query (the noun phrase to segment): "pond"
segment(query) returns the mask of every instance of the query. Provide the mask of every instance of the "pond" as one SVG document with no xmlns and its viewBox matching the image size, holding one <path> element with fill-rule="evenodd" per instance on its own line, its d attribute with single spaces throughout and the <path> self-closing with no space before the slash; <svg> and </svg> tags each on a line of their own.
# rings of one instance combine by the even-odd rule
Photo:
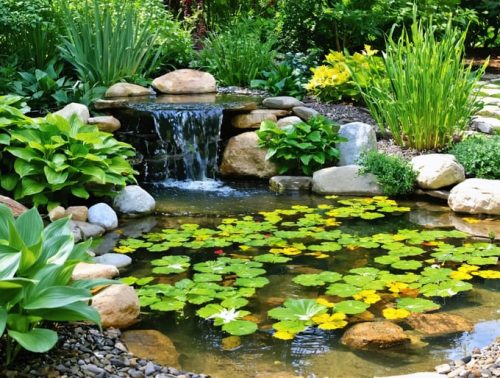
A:
<svg viewBox="0 0 500 378">
<path fill-rule="evenodd" d="M 158 200 L 158 210 L 165 215 L 154 218 L 152 229 L 128 239 L 123 236 L 118 245 L 117 250 L 131 255 L 135 263 L 123 276 L 138 289 L 143 309 L 142 321 L 134 328 L 159 330 L 172 339 L 181 357 L 182 369 L 209 374 L 215 377 L 254 377 L 260 374 L 315 374 L 322 377 L 371 377 L 433 370 L 434 365 L 469 355 L 473 347 L 484 347 L 500 335 L 499 319 L 500 287 L 498 279 L 483 279 L 498 277 L 497 264 L 500 248 L 486 239 L 474 240 L 451 228 L 424 229 L 413 222 L 420 215 L 441 217 L 439 204 L 395 202 L 383 197 L 365 198 L 340 198 L 298 194 L 275 195 L 256 183 L 184 182 L 171 181 L 148 187 Z M 396 318 L 441 307 L 439 311 L 463 316 L 476 324 L 472 332 L 432 338 L 421 337 L 401 319 L 394 319 L 411 337 L 411 343 L 387 349 L 355 350 L 343 345 L 340 340 L 349 323 Z M 385 312 L 388 308 L 398 311 L 396 315 Z"/>
</svg>

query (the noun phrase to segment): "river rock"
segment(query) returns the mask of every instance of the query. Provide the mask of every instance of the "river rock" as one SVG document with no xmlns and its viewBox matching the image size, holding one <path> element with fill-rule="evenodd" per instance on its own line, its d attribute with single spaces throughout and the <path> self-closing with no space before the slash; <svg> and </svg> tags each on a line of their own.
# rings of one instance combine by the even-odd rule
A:
<svg viewBox="0 0 500 378">
<path fill-rule="evenodd" d="M 473 119 L 472 123 L 472 127 L 479 131 L 480 131 L 487 134 L 493 134 L 498 130 L 500 130 L 500 119 L 490 117 L 478 116 Z"/>
<path fill-rule="evenodd" d="M 355 349 L 377 348 L 381 349 L 403 344 L 408 343 L 410 339 L 400 326 L 388 321 L 379 321 L 377 322 L 368 322 L 358 323 L 349 328 L 344 334 L 341 339 L 341 343 Z"/>
<path fill-rule="evenodd" d="M 79 229 L 80 229 L 83 240 L 84 239 L 94 238 L 103 235 L 105 231 L 105 229 L 99 225 L 86 222 L 79 221 L 75 221 L 71 220 L 69 224 L 72 224 Z"/>
<path fill-rule="evenodd" d="M 74 221 L 70 221 L 68 225 L 69 225 L 70 230 L 72 233 L 74 237 L 74 241 L 75 243 L 81 241 L 83 238 L 83 234 L 80 228 L 76 225 Z"/>
<path fill-rule="evenodd" d="M 469 321 L 461 316 L 445 313 L 434 313 L 430 314 L 420 313 L 416 313 L 407 318 L 406 321 L 412 328 L 428 336 L 438 336 L 456 333 L 473 331 L 473 324 Z"/>
<path fill-rule="evenodd" d="M 231 120 L 232 125 L 236 128 L 242 129 L 255 128 L 259 128 L 262 121 L 270 121 L 277 122 L 277 116 L 271 111 L 254 110 L 249 113 L 245 114 L 239 114 L 234 116 Z"/>
<path fill-rule="evenodd" d="M 183 94 L 206 93 L 211 93 L 216 92 L 216 82 L 214 77 L 208 73 L 191 69 L 181 69 L 166 74 L 153 80 L 153 87 L 159 92 L 167 94 Z"/>
<path fill-rule="evenodd" d="M 279 119 L 277 123 L 279 127 L 283 127 L 296 124 L 304 121 L 298 117 L 296 116 L 290 116 L 288 117 L 287 117 Z"/>
<path fill-rule="evenodd" d="M 220 168 L 220 174 L 223 176 L 239 176 L 248 177 L 269 178 L 276 175 L 278 171 L 276 164 L 265 159 L 267 150 L 258 147 L 258 135 L 254 132 L 245 132 L 230 139 L 224 151 L 222 161 Z"/>
<path fill-rule="evenodd" d="M 96 117 L 92 117 L 88 119 L 88 124 L 92 124 L 96 126 L 100 131 L 105 132 L 112 133 L 120 129 L 121 125 L 120 121 L 114 117 L 112 116 L 98 116 Z"/>
<path fill-rule="evenodd" d="M 171 339 L 162 333 L 156 330 L 130 330 L 122 333 L 121 339 L 125 344 L 129 352 L 140 358 L 150 359 L 159 364 L 171 367 L 180 368 L 179 361 L 178 362 L 179 355 Z"/>
<path fill-rule="evenodd" d="M 474 214 L 487 214 L 500 215 L 500 180 L 479 179 L 475 178 L 471 179 L 468 179 L 457 185 L 451 190 L 448 200 L 448 204 L 453 211 Z"/>
<path fill-rule="evenodd" d="M 277 118 L 284 117 L 285 117 L 291 114 L 291 112 L 287 110 L 283 109 L 256 109 L 250 112 L 254 114 L 260 114 L 258 113 L 265 114 L 274 114 Z"/>
<path fill-rule="evenodd" d="M 347 142 L 341 142 L 337 144 L 340 154 L 338 165 L 341 166 L 357 164 L 358 160 L 362 153 L 372 150 L 377 150 L 377 145 L 376 134 L 372 126 L 361 122 L 352 122 L 341 126 L 339 130 L 339 136 L 346 138 Z"/>
<path fill-rule="evenodd" d="M 87 123 L 87 122 L 90 117 L 89 108 L 85 105 L 77 103 L 70 103 L 58 111 L 57 110 L 54 114 L 62 117 L 69 120 L 75 114 L 83 123 Z"/>
<path fill-rule="evenodd" d="M 53 222 L 66 216 L 66 212 L 63 206 L 57 206 L 56 207 L 49 211 L 48 215 L 51 222 Z"/>
<path fill-rule="evenodd" d="M 111 265 L 100 264 L 80 262 L 75 267 L 72 273 L 72 280 L 82 280 L 103 278 L 104 279 L 111 279 L 119 275 L 119 271 L 115 266 Z"/>
<path fill-rule="evenodd" d="M 263 99 L 263 106 L 272 109 L 284 109 L 289 110 L 296 107 L 304 106 L 304 103 L 291 96 L 278 96 L 276 97 L 271 97 Z"/>
<path fill-rule="evenodd" d="M 8 197 L 1 195 L 0 196 L 0 204 L 7 206 L 11 211 L 15 218 L 16 217 L 28 210 L 25 206 L 14 200 Z"/>
<path fill-rule="evenodd" d="M 308 107 L 302 106 L 296 106 L 298 107 L 293 107 L 293 113 L 297 116 L 303 120 L 308 121 L 311 117 L 319 115 L 319 112 L 314 109 Z"/>
<path fill-rule="evenodd" d="M 90 207 L 88 213 L 88 219 L 90 223 L 98 225 L 102 227 L 106 230 L 110 230 L 114 229 L 118 227 L 118 220 L 116 212 L 108 205 L 104 203 L 99 203 Z"/>
<path fill-rule="evenodd" d="M 414 157 L 411 161 L 411 164 L 414 170 L 418 173 L 417 180 L 418 186 L 423 189 L 438 189 L 459 183 L 465 180 L 465 172 L 463 166 L 459 164 L 454 155 L 448 154 L 429 154 Z"/>
<path fill-rule="evenodd" d="M 143 87 L 139 85 L 128 83 L 116 83 L 107 89 L 105 93 L 105 98 L 122 97 L 149 96 L 154 93 L 148 88 Z"/>
<path fill-rule="evenodd" d="M 455 227 L 459 231 L 465 232 L 471 235 L 486 238 L 490 238 L 492 237 L 500 241 L 500 222 L 496 219 L 463 218 L 458 216 L 452 213 L 450 216 L 451 226 Z"/>
<path fill-rule="evenodd" d="M 302 191 L 309 192 L 312 184 L 312 178 L 307 176 L 275 176 L 270 179 L 270 189 L 276 192 L 293 191 Z"/>
<path fill-rule="evenodd" d="M 98 311 L 101 317 L 102 326 L 106 328 L 110 327 L 117 328 L 126 328 L 137 322 L 140 312 L 139 300 L 136 293 L 132 287 L 124 284 L 118 284 L 114 285 L 110 285 L 96 294 L 92 299 L 91 305 Z"/>
<path fill-rule="evenodd" d="M 128 256 L 123 254 L 115 253 L 107 253 L 102 255 L 94 257 L 94 261 L 99 264 L 110 265 L 111 265 L 119 269 L 129 266 L 132 262 L 132 259 Z"/>
<path fill-rule="evenodd" d="M 107 110 L 120 109 L 127 108 L 130 103 L 130 100 L 126 98 L 116 98 L 114 99 L 99 99 L 95 101 L 94 100 L 93 106 L 94 106 L 96 110 Z"/>
<path fill-rule="evenodd" d="M 137 185 L 128 185 L 115 197 L 113 204 L 114 208 L 120 213 L 130 215 L 141 215 L 148 214 L 154 211 L 156 204 L 155 199 L 146 191 Z"/>
<path fill-rule="evenodd" d="M 312 180 L 312 191 L 319 194 L 355 195 L 363 196 L 382 195 L 382 190 L 378 184 L 375 176 L 369 173 L 365 175 L 359 175 L 360 166 L 354 165 L 348 165 L 348 166 L 324 168 L 318 171 L 314 172 Z"/>
<path fill-rule="evenodd" d="M 88 213 L 88 208 L 85 206 L 70 206 L 65 210 L 64 215 L 65 216 L 71 216 L 71 220 L 85 222 L 87 221 Z"/>
</svg>

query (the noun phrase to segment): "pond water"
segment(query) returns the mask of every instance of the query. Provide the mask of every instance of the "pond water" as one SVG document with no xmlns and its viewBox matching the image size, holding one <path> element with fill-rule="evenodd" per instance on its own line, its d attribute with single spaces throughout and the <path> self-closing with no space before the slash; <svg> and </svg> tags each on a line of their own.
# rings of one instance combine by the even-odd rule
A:
<svg viewBox="0 0 500 378">
<path fill-rule="evenodd" d="M 269 221 L 283 230 L 307 230 L 309 234 L 286 242 L 291 245 L 300 241 L 307 248 L 290 254 L 276 252 L 276 256 L 290 258 L 286 263 L 262 264 L 269 284 L 256 288 L 256 293 L 243 308 L 251 313 L 249 320 L 258 324 L 258 330 L 249 336 L 232 337 L 211 322 L 196 315 L 196 311 L 209 303 L 180 305 L 181 311 L 152 311 L 146 307 L 137 329 L 158 329 L 172 339 L 181 356 L 180 361 L 184 370 L 206 373 L 214 377 L 252 377 L 269 374 L 316 375 L 320 377 L 368 377 L 401 374 L 429 370 L 448 359 L 455 359 L 467 356 L 474 347 L 484 347 L 500 335 L 500 287 L 498 279 L 487 280 L 475 277 L 472 281 L 474 289 L 443 298 L 427 296 L 441 306 L 441 311 L 461 315 L 476 324 L 472 332 L 443 337 L 425 338 L 419 337 L 414 330 L 408 332 L 415 336 L 411 344 L 384 350 L 356 351 L 340 344 L 343 329 L 325 331 L 313 326 L 295 336 L 292 340 L 281 340 L 272 336 L 274 320 L 267 315 L 268 311 L 281 305 L 284 299 L 313 298 L 321 297 L 334 302 L 351 298 L 324 295 L 326 286 L 303 286 L 292 280 L 300 274 L 314 274 L 323 271 L 337 272 L 345 277 L 351 269 L 367 266 L 401 275 L 406 274 L 406 270 L 377 263 L 374 259 L 388 254 L 388 250 L 368 244 L 365 248 L 352 245 L 372 241 L 375 234 L 400 235 L 402 230 L 422 230 L 422 227 L 412 222 L 421 216 L 427 219 L 431 214 L 438 219 L 445 213 L 445 208 L 437 204 L 397 202 L 399 206 L 410 206 L 412 211 L 388 211 L 384 217 L 359 216 L 335 217 L 340 224 L 334 222 L 326 223 L 324 213 L 343 205 L 335 199 L 303 194 L 272 194 L 266 187 L 252 183 L 225 183 L 215 182 L 191 183 L 171 181 L 153 185 L 148 188 L 158 200 L 158 208 L 164 215 L 149 221 L 150 226 L 143 238 L 133 235 L 136 241 L 148 242 L 152 240 L 159 242 L 165 229 L 175 229 L 181 244 L 192 242 L 188 235 L 197 227 L 214 230 L 220 225 L 233 226 L 243 217 L 251 215 L 246 224 L 249 228 L 259 227 Z M 269 253 L 272 246 L 243 241 L 224 246 L 217 246 L 225 236 L 208 236 L 203 233 L 202 244 L 211 238 L 219 238 L 215 246 L 190 248 L 171 244 L 167 251 L 149 252 L 139 242 L 137 250 L 131 254 L 134 261 L 133 268 L 124 274 L 136 277 L 156 277 L 150 284 L 174 284 L 182 279 L 193 278 L 193 265 L 222 257 L 245 258 Z M 178 274 L 151 274 L 151 261 L 170 255 L 189 256 L 191 265 Z M 421 272 L 420 268 L 437 263 L 455 269 L 463 262 L 430 261 L 429 250 L 419 256 L 406 254 L 402 260 L 414 259 L 424 265 L 411 272 Z M 308 250 L 311 244 L 318 244 L 327 240 L 333 240 L 341 246 L 336 251 Z M 369 308 L 378 320 L 382 320 L 381 307 L 389 304 L 388 294 L 380 290 L 383 300 Z M 375 213 L 388 206 L 384 199 L 379 206 L 368 201 L 361 212 Z M 234 286 L 240 276 L 231 273 L 224 276 L 221 286 Z M 281 212 L 282 221 L 275 220 L 275 209 L 289 209 L 296 205 L 302 206 L 286 215 Z M 473 241 L 469 239 L 454 238 L 445 240 L 458 247 Z M 339 235 L 328 238 L 328 233 L 322 238 L 316 237 L 322 230 L 331 231 L 338 230 Z M 277 231 L 257 230 L 253 234 L 264 234 L 266 238 L 274 237 Z M 306 208 L 323 215 L 321 219 L 307 216 Z M 428 239 L 418 245 L 435 245 Z M 480 269 L 497 269 L 488 264 Z M 349 315 L 349 321 L 354 322 L 356 315 Z M 363 313 L 358 317 L 365 318 L 371 314 Z M 180 229 L 185 224 L 198 225 Z M 405 330 L 410 328 L 403 323 L 399 323 Z M 264 211 L 269 215 L 254 215 Z"/>
</svg>

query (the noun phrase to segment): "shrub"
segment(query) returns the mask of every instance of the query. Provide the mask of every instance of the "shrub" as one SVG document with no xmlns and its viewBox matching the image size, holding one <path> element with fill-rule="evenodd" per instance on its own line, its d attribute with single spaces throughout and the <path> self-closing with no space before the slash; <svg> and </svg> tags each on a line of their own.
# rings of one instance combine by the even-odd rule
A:
<svg viewBox="0 0 500 378">
<path fill-rule="evenodd" d="M 259 146 L 268 149 L 266 159 L 270 159 L 278 164 L 280 174 L 291 171 L 293 173 L 300 170 L 307 175 L 311 175 L 315 170 L 319 169 L 325 165 L 334 163 L 339 157 L 339 152 L 335 145 L 340 142 L 345 141 L 345 138 L 340 137 L 337 132 L 339 127 L 327 118 L 322 116 L 314 116 L 306 122 L 302 122 L 281 128 L 274 122 L 270 121 L 264 121 L 257 132 L 259 139 Z"/>
<path fill-rule="evenodd" d="M 91 241 L 75 245 L 73 235 L 69 227 L 69 219 L 65 218 L 52 223 L 44 229 L 42 218 L 36 209 L 29 210 L 15 220 L 10 210 L 5 205 L 0 205 L 0 276 L 0 339 L 2 356 L 7 365 L 11 363 L 22 348 L 32 352 L 43 353 L 54 347 L 58 339 L 57 333 L 48 326 L 47 322 L 78 321 L 89 321 L 100 325 L 100 318 L 98 312 L 87 304 L 91 296 L 90 289 L 108 282 L 103 280 L 71 282 L 71 275 L 76 263 L 90 259 L 87 251 L 90 247 Z"/>
<path fill-rule="evenodd" d="M 500 179 L 500 135 L 495 135 L 490 137 L 482 136 L 473 136 L 463 140 L 452 147 L 449 152 L 456 156 L 457 160 L 463 165 L 467 174 L 480 178 L 493 179 Z"/>
<path fill-rule="evenodd" d="M 486 64 L 476 72 L 472 72 L 472 66 L 464 67 L 462 61 L 466 33 L 453 28 L 450 21 L 441 41 L 434 35 L 432 23 L 426 24 L 414 21 L 410 32 L 406 32 L 398 39 L 388 38 L 387 51 L 384 58 L 386 78 L 377 74 L 371 85 L 365 86 L 365 76 L 354 73 L 354 78 L 372 114 L 382 131 L 389 129 L 397 144 L 421 150 L 445 148 L 452 140 L 453 136 L 467 128 L 472 117 L 481 107 L 474 89 L 485 68 Z"/>
<path fill-rule="evenodd" d="M 323 102 L 334 102 L 347 99 L 358 100 L 361 98 L 360 88 L 365 88 L 370 85 L 373 77 L 383 78 L 384 65 L 382 58 L 375 56 L 378 50 L 373 50 L 366 44 L 364 52 L 345 56 L 343 53 L 331 51 L 324 59 L 326 64 L 312 69 L 313 76 L 306 86 L 306 89 L 314 96 Z M 356 75 L 358 83 L 354 82 L 353 75 Z"/>
<path fill-rule="evenodd" d="M 414 191 L 417 175 L 410 163 L 399 157 L 389 155 L 375 151 L 371 151 L 362 155 L 359 162 L 362 167 L 359 174 L 364 174 L 371 173 L 376 176 L 377 181 L 382 188 L 384 194 L 390 196 L 400 196 L 410 194 Z"/>
</svg>

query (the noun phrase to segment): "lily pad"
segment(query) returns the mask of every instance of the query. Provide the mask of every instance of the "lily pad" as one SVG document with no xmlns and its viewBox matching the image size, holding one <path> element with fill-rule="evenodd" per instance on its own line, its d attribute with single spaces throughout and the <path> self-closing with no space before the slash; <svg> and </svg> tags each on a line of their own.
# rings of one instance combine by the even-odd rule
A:
<svg viewBox="0 0 500 378">
<path fill-rule="evenodd" d="M 242 336 L 252 334 L 257 331 L 258 327 L 254 322 L 243 320 L 237 320 L 224 324 L 222 327 L 223 331 L 235 336 Z"/>
<path fill-rule="evenodd" d="M 265 286 L 269 283 L 268 279 L 264 277 L 255 277 L 253 278 L 237 278 L 235 282 L 236 287 L 237 286 L 241 286 L 251 288 L 261 288 Z"/>
<path fill-rule="evenodd" d="M 358 287 L 352 285 L 341 283 L 334 283 L 329 286 L 326 293 L 329 295 L 333 295 L 345 298 L 350 297 L 360 292 L 362 289 Z"/>
<path fill-rule="evenodd" d="M 421 313 L 436 310 L 440 308 L 440 305 L 435 303 L 430 300 L 419 298 L 402 298 L 397 301 L 397 308 L 407 310 L 413 313 Z"/>
<path fill-rule="evenodd" d="M 285 263 L 291 260 L 291 258 L 274 254 L 265 254 L 254 257 L 254 261 L 257 261 L 263 263 L 270 263 L 274 264 L 279 263 Z"/>
<path fill-rule="evenodd" d="M 336 303 L 334 307 L 335 311 L 338 312 L 351 315 L 363 313 L 365 311 L 370 307 L 370 305 L 364 302 L 355 300 L 346 300 L 348 301 L 344 301 Z"/>
</svg>

